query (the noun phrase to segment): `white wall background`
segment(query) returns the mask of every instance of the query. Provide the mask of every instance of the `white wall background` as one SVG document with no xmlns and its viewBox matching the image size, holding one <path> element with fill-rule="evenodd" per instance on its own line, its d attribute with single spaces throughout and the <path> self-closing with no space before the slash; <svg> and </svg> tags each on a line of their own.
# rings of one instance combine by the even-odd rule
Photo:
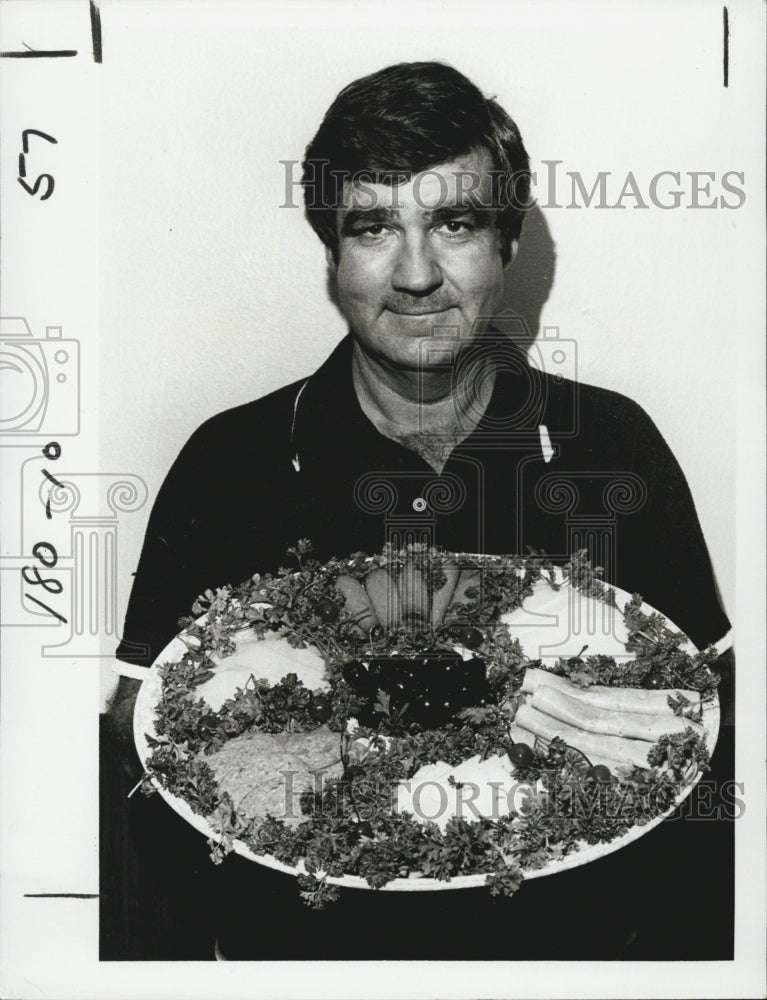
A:
<svg viewBox="0 0 767 1000">
<path fill-rule="evenodd" d="M 509 302 L 535 322 L 528 289 L 545 273 L 551 290 L 539 319 L 577 342 L 579 379 L 627 393 L 648 410 L 680 461 L 692 488 L 726 606 L 734 614 L 735 354 L 748 341 L 749 301 L 741 297 L 750 241 L 761 226 L 759 168 L 762 139 L 746 109 L 759 70 L 734 8 L 731 13 L 730 86 L 722 87 L 722 6 L 679 2 L 528 5 L 341 7 L 342 24 L 327 25 L 326 6 L 283 5 L 290 26 L 257 24 L 265 13 L 258 4 L 221 5 L 109 4 L 103 9 L 104 42 L 101 186 L 101 468 L 142 475 L 153 498 L 171 462 L 192 431 L 211 414 L 258 396 L 314 370 L 346 331 L 327 295 L 324 253 L 298 208 L 284 209 L 284 160 L 298 160 L 332 98 L 350 80 L 395 61 L 436 58 L 452 63 L 502 102 L 519 124 L 533 161 L 558 160 L 590 182 L 600 170 L 611 171 L 610 201 L 615 202 L 627 172 L 633 171 L 645 196 L 650 178 L 661 170 L 716 172 L 712 194 L 721 194 L 719 179 L 727 170 L 745 171 L 746 205 L 741 211 L 691 209 L 688 178 L 682 208 L 626 210 L 549 209 L 542 212 L 556 250 L 556 268 L 532 226 L 510 278 Z M 149 511 L 149 506 L 121 522 L 119 600 L 123 614 Z"/>
</svg>

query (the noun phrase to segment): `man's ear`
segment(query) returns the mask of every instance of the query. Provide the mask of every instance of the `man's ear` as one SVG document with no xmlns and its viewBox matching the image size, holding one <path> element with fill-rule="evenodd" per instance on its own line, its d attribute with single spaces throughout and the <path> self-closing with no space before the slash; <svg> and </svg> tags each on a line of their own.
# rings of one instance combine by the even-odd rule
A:
<svg viewBox="0 0 767 1000">
<path fill-rule="evenodd" d="M 507 260 L 504 265 L 504 269 L 507 269 L 513 262 L 516 256 L 519 244 L 518 239 L 514 239 L 509 242 L 509 255 Z"/>
<path fill-rule="evenodd" d="M 337 268 L 337 262 L 335 257 L 331 248 L 326 246 L 325 250 L 326 260 L 328 267 L 331 271 L 335 272 Z"/>
</svg>

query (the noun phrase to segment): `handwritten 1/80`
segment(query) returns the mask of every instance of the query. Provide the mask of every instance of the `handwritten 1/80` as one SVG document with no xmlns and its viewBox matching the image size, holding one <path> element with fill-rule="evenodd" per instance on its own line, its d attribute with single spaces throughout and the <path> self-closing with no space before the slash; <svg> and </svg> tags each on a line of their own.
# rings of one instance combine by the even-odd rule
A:
<svg viewBox="0 0 767 1000">
<path fill-rule="evenodd" d="M 63 590 L 63 583 L 54 577 L 43 577 L 39 566 L 25 566 L 21 569 L 24 582 L 31 586 L 42 586 L 46 593 L 61 594 Z M 42 541 L 35 544 L 32 549 L 32 556 L 46 569 L 52 569 L 58 564 L 58 554 L 56 549 L 50 542 Z M 25 598 L 35 603 L 63 623 L 67 624 L 67 619 L 48 605 L 31 594 L 25 593 Z M 42 450 L 45 457 L 52 461 L 58 460 L 61 454 L 61 448 L 58 442 L 53 441 L 47 444 Z M 63 484 L 52 475 L 47 469 L 43 469 L 42 473 L 53 485 L 63 488 Z M 47 518 L 51 520 L 50 497 L 50 492 L 45 506 Z"/>
</svg>

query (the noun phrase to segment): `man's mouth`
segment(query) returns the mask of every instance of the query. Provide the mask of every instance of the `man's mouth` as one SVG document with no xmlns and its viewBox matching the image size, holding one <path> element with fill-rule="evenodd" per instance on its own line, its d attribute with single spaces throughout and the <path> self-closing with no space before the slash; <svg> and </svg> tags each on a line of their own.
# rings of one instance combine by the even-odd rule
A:
<svg viewBox="0 0 767 1000">
<path fill-rule="evenodd" d="M 387 307 L 388 311 L 396 315 L 403 316 L 426 316 L 435 315 L 449 311 L 453 306 L 449 305 L 441 307 L 429 306 L 424 305 L 420 307 L 410 307 L 404 308 L 391 306 Z"/>
</svg>

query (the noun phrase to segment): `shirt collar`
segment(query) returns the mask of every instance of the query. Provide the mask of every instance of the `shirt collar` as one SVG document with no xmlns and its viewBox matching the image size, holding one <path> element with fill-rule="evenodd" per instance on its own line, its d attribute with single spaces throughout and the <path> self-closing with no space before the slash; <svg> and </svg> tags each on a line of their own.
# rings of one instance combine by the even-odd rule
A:
<svg viewBox="0 0 767 1000">
<path fill-rule="evenodd" d="M 326 472 L 356 452 L 372 461 L 382 447 L 398 446 L 380 434 L 362 410 L 353 386 L 352 369 L 353 337 L 348 333 L 320 367 L 299 389 L 293 421 L 292 447 L 301 468 L 318 463 Z M 548 376 L 529 365 L 522 351 L 508 338 L 493 332 L 498 341 L 499 365 L 491 398 L 486 410 L 476 427 L 460 447 L 464 450 L 489 444 L 494 447 L 511 436 L 519 445 L 527 440 L 538 442 L 539 426 L 551 420 L 547 415 L 550 392 Z"/>
</svg>

